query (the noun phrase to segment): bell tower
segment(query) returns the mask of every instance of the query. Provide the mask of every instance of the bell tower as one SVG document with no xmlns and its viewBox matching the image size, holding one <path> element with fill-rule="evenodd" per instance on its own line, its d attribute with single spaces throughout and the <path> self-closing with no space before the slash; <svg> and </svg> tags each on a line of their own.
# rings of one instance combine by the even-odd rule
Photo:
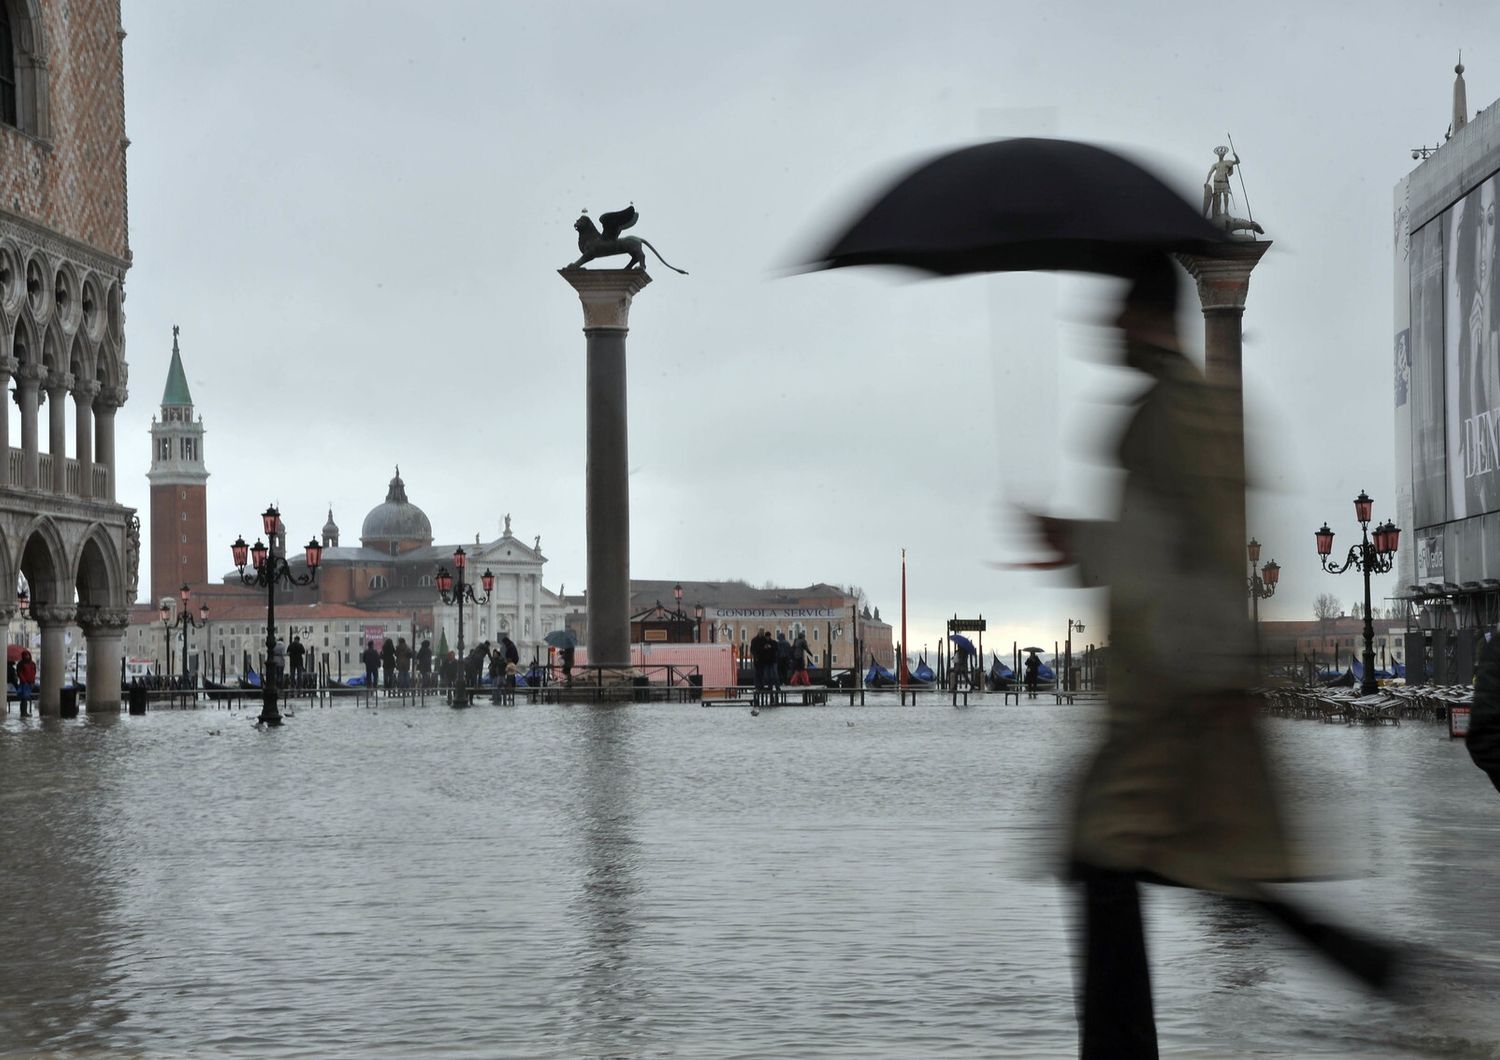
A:
<svg viewBox="0 0 1500 1060">
<path fill-rule="evenodd" d="M 207 582 L 206 501 L 207 472 L 204 462 L 202 421 L 194 418 L 194 409 L 178 346 L 178 327 L 174 325 L 172 352 L 159 418 L 153 418 L 151 429 L 152 458 L 148 478 L 150 485 L 151 604 L 159 602 L 164 597 L 174 597 L 182 584 L 199 585 Z"/>
</svg>

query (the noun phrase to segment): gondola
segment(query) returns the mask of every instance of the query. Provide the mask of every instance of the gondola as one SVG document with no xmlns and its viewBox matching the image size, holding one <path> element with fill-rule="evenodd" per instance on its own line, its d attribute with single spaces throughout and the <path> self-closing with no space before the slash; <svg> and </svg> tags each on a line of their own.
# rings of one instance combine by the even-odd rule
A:
<svg viewBox="0 0 1500 1060">
<path fill-rule="evenodd" d="M 866 687 L 876 689 L 894 687 L 898 681 L 891 671 L 882 666 L 872 658 L 872 662 L 868 671 L 865 676 L 864 683 Z"/>
</svg>

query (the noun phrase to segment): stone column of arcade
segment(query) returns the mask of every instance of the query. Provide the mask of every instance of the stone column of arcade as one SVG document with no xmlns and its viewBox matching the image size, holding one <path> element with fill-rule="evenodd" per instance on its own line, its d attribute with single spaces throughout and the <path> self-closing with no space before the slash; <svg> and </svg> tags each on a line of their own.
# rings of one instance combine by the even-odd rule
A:
<svg viewBox="0 0 1500 1060">
<path fill-rule="evenodd" d="M 121 700 L 121 667 L 123 634 L 128 624 L 128 610 L 124 608 L 97 607 L 79 610 L 78 622 L 86 638 L 88 658 L 86 681 L 86 708 L 89 713 L 104 712 L 119 712 Z"/>
<path fill-rule="evenodd" d="M 38 661 L 40 688 L 38 698 L 39 713 L 45 716 L 58 716 L 60 712 L 61 690 L 65 674 L 65 629 L 75 616 L 74 608 L 70 606 L 32 604 L 31 615 L 40 628 L 41 642 L 41 657 Z"/>
<path fill-rule="evenodd" d="M 1234 392 L 1233 414 L 1238 421 L 1229 436 L 1239 439 L 1243 461 L 1244 427 L 1242 381 L 1242 320 L 1247 298 L 1250 273 L 1272 244 L 1269 240 L 1232 242 L 1216 250 L 1219 256 L 1211 258 L 1179 253 L 1178 259 L 1196 282 L 1205 323 L 1205 370 L 1208 381 L 1230 388 Z M 1241 495 L 1237 511 L 1225 513 L 1230 525 L 1246 528 L 1245 500 Z M 1240 535 L 1240 540 L 1249 540 L 1246 532 Z M 1236 565 L 1240 558 L 1236 552 Z"/>
<path fill-rule="evenodd" d="M 40 489 L 40 471 L 39 428 L 38 424 L 40 383 L 43 375 L 42 369 L 34 364 L 22 363 L 15 374 L 17 385 L 15 395 L 21 416 L 22 467 L 21 484 L 25 489 Z"/>
<path fill-rule="evenodd" d="M 49 453 L 51 457 L 52 480 L 49 484 L 53 493 L 62 494 L 67 492 L 66 481 L 66 400 L 73 377 L 68 373 L 53 373 L 46 382 L 46 387 L 49 409 Z"/>
<path fill-rule="evenodd" d="M 630 662 L 629 506 L 626 341 L 632 297 L 652 281 L 643 269 L 606 270 L 569 267 L 558 272 L 577 292 L 582 303 L 586 340 L 586 520 L 588 660 L 593 665 L 628 667 Z"/>
</svg>

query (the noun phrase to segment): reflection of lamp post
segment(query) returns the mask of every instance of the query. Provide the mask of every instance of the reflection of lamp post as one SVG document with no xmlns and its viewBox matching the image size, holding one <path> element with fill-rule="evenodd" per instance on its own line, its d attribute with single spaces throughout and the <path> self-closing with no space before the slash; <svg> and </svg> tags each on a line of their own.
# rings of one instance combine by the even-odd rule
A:
<svg viewBox="0 0 1500 1060">
<path fill-rule="evenodd" d="M 1258 612 L 1259 599 L 1268 599 L 1274 595 L 1279 579 L 1279 565 L 1273 560 L 1267 562 L 1258 573 L 1255 566 L 1260 560 L 1261 545 L 1253 536 L 1247 546 L 1247 551 L 1250 569 L 1247 585 L 1249 595 L 1252 601 L 1253 621 L 1256 643 L 1257 668 L 1260 660 L 1260 630 Z"/>
<path fill-rule="evenodd" d="M 483 598 L 476 595 L 472 585 L 465 582 L 467 556 L 463 548 L 459 546 L 453 555 L 456 577 L 441 566 L 435 580 L 441 597 L 445 605 L 456 604 L 458 609 L 457 644 L 458 665 L 456 669 L 451 701 L 467 703 L 464 639 L 464 613 L 466 600 L 481 606 L 488 602 L 494 586 L 494 575 L 488 568 L 481 576 L 484 592 Z"/>
<path fill-rule="evenodd" d="M 1069 691 L 1074 690 L 1075 683 L 1073 674 L 1071 650 L 1071 635 L 1072 631 L 1084 632 L 1085 624 L 1071 619 L 1068 620 L 1064 663 L 1064 684 Z"/>
<path fill-rule="evenodd" d="M 169 620 L 170 609 L 164 600 L 160 606 L 159 613 L 165 629 L 169 631 L 174 628 L 180 628 L 182 641 L 182 660 L 181 675 L 185 681 L 188 677 L 188 629 L 206 625 L 208 612 L 208 607 L 206 603 L 200 605 L 198 619 L 194 619 L 187 607 L 190 594 L 190 587 L 185 583 L 179 590 L 181 607 L 175 619 Z M 168 637 L 168 655 L 170 659 L 170 631 Z"/>
<path fill-rule="evenodd" d="M 1373 643 L 1374 631 L 1371 612 L 1370 577 L 1373 573 L 1386 573 L 1392 569 L 1401 531 L 1389 520 L 1377 526 L 1372 540 L 1368 527 L 1372 514 L 1373 500 L 1363 490 L 1354 501 L 1357 519 L 1361 523 L 1362 541 L 1351 547 L 1343 565 L 1330 565 L 1328 558 L 1332 551 L 1333 532 L 1326 523 L 1315 533 L 1320 563 L 1328 573 L 1341 574 L 1353 566 L 1362 572 L 1364 582 L 1363 677 L 1360 695 L 1374 694 L 1378 689 L 1375 678 Z"/>
<path fill-rule="evenodd" d="M 243 584 L 267 589 L 266 660 L 262 676 L 263 708 L 258 722 L 277 727 L 283 722 L 277 703 L 275 652 L 274 596 L 277 584 L 284 581 L 289 587 L 305 586 L 314 583 L 323 548 L 314 537 L 305 547 L 307 574 L 300 576 L 293 575 L 285 557 L 277 553 L 276 546 L 282 535 L 279 512 L 273 504 L 262 514 L 264 534 L 274 543 L 270 549 L 259 538 L 253 547 L 247 545 L 240 535 L 230 547 Z M 244 569 L 249 558 L 254 573 L 248 576 Z"/>
</svg>

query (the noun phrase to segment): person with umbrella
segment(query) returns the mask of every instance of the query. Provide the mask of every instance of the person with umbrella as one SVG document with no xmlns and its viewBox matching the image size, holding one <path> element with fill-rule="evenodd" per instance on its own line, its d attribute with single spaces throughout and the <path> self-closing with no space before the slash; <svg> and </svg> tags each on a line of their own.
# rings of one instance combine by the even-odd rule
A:
<svg viewBox="0 0 1500 1060">
<path fill-rule="evenodd" d="M 577 641 L 576 635 L 570 630 L 564 629 L 549 632 L 545 635 L 544 639 L 548 645 L 557 650 L 560 667 L 563 673 L 566 685 L 571 685 L 571 675 L 574 664 Z"/>
<path fill-rule="evenodd" d="M 957 633 L 949 633 L 949 639 L 954 644 L 955 654 L 950 675 L 951 687 L 956 691 L 961 676 L 973 686 L 971 673 L 977 653 L 977 649 L 969 638 Z"/>
<path fill-rule="evenodd" d="M 1140 905 L 1140 883 L 1170 883 L 1250 900 L 1368 985 L 1391 985 L 1392 950 L 1311 919 L 1267 894 L 1266 882 L 1295 878 L 1249 698 L 1251 636 L 1240 577 L 1242 526 L 1222 513 L 1242 511 L 1245 481 L 1238 389 L 1210 384 L 1179 349 L 1175 319 L 1177 277 L 1169 253 L 1213 254 L 1226 237 L 1160 181 L 1118 154 L 1084 144 L 1038 138 L 977 145 L 935 158 L 906 175 L 840 234 L 816 262 L 819 267 L 896 263 L 944 276 L 976 272 L 1066 269 L 1119 275 L 1131 284 L 1115 323 L 1124 363 L 1151 381 L 1133 411 L 1117 452 L 1126 479 L 1118 518 L 1094 524 L 1036 514 L 1031 518 L 1052 554 L 1028 568 L 1075 568 L 1084 585 L 1108 586 L 1114 654 L 1124 661 L 1112 678 L 1105 740 L 1078 788 L 1071 829 L 1069 875 L 1081 886 L 1084 961 L 1079 1012 L 1082 1057 L 1156 1057 L 1156 1032 Z M 1207 647 L 1181 660 L 1176 649 L 1187 640 Z M 1029 687 L 1042 666 L 1035 654 L 1026 661 Z"/>
<path fill-rule="evenodd" d="M 1028 649 L 1029 654 L 1023 665 L 1025 687 L 1029 697 L 1035 698 L 1038 689 L 1041 663 L 1037 649 Z"/>
</svg>

